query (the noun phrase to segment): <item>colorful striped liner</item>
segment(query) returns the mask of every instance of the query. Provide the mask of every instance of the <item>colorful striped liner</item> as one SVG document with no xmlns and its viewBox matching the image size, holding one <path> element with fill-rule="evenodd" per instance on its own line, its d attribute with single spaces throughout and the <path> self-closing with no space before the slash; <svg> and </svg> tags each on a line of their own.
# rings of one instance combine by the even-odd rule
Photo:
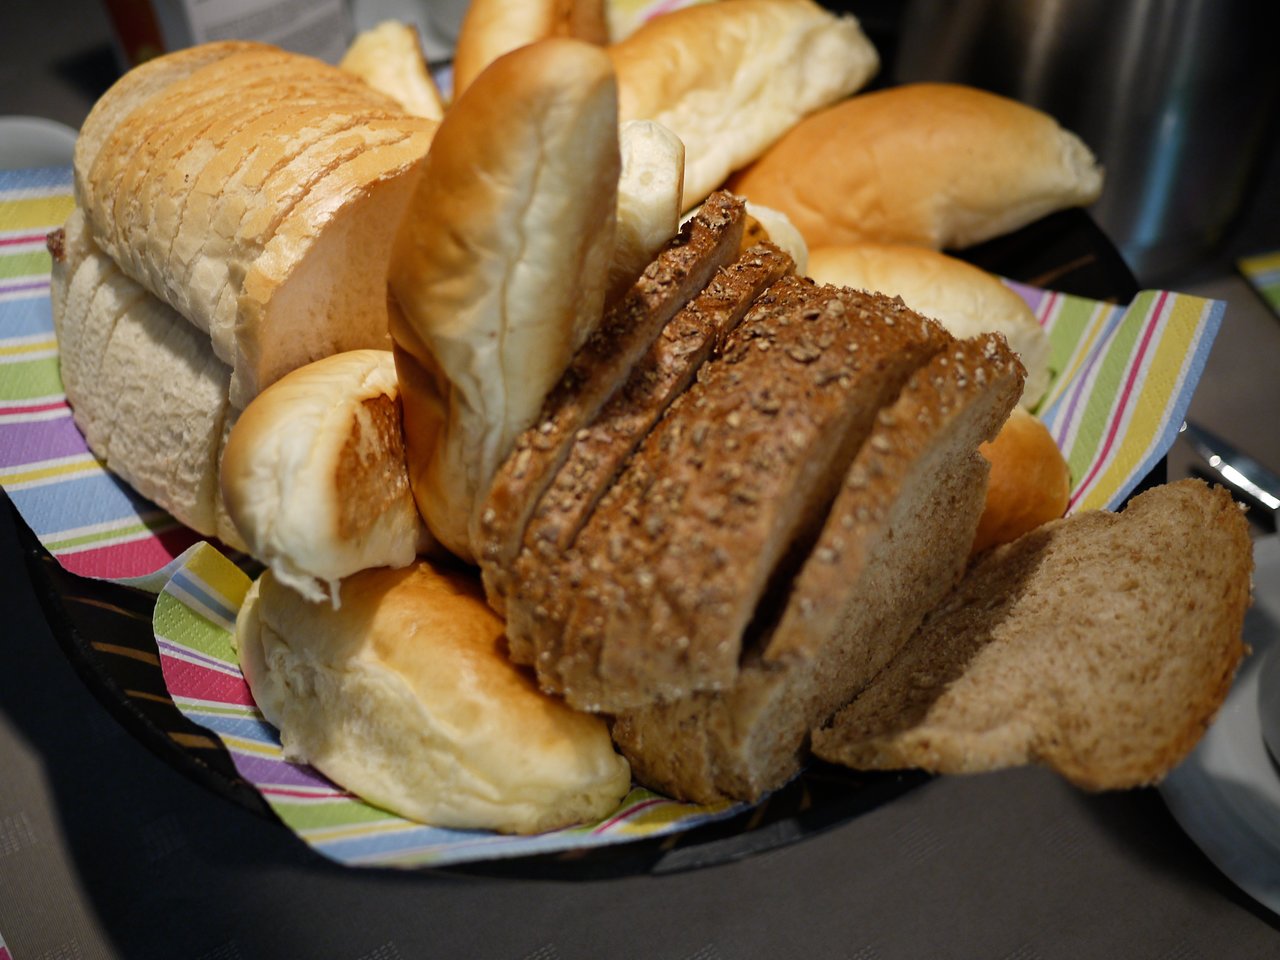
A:
<svg viewBox="0 0 1280 960">
<path fill-rule="evenodd" d="M 1241 258 L 1237 264 L 1240 271 L 1274 312 L 1280 315 L 1280 250 Z"/>
<path fill-rule="evenodd" d="M 218 735 L 227 747 L 240 774 L 259 789 L 275 813 L 303 840 L 325 856 L 346 864 L 396 866 L 439 865 L 595 847 L 678 832 L 734 814 L 740 808 L 726 804 L 707 808 L 677 803 L 642 789 L 634 788 L 617 809 L 599 822 L 531 837 L 515 837 L 480 831 L 459 831 L 423 826 L 370 806 L 337 787 L 312 768 L 286 761 L 275 729 L 258 712 L 239 669 L 233 645 L 234 618 L 251 580 L 237 567 L 207 543 L 194 548 L 157 598 L 153 624 L 166 682 L 176 705 L 191 719 Z"/>
<path fill-rule="evenodd" d="M 642 790 L 633 791 L 616 814 L 598 824 L 531 838 L 437 830 L 406 822 L 354 800 L 313 772 L 284 762 L 275 732 L 256 713 L 236 664 L 229 631 L 248 580 L 229 560 L 107 473 L 86 447 L 67 407 L 60 380 L 49 303 L 49 259 L 42 249 L 44 232 L 61 224 L 70 208 L 71 172 L 62 168 L 0 173 L 0 310 L 0 482 L 30 528 L 64 567 L 75 574 L 119 581 L 160 593 L 154 613 L 154 631 L 167 684 L 180 710 L 221 737 L 241 773 L 259 788 L 284 822 L 322 853 L 344 863 L 439 864 L 566 850 L 676 832 L 734 812 L 686 807 Z M 1126 308 L 1013 284 L 1051 336 L 1053 378 L 1040 413 L 1066 454 L 1073 476 L 1072 510 L 1118 506 L 1170 447 L 1223 316 L 1224 304 L 1169 292 L 1143 292 Z"/>
</svg>

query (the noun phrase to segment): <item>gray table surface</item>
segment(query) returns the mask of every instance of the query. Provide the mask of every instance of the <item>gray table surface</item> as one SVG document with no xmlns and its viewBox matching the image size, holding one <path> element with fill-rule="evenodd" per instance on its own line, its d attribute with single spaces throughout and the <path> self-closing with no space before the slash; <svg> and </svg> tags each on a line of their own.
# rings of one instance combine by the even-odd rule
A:
<svg viewBox="0 0 1280 960">
<path fill-rule="evenodd" d="M 1179 959 L 1280 957 L 1280 919 L 1253 902 L 1213 867 L 1180 829 L 1154 790 L 1087 796 L 1038 769 L 931 781 L 879 809 L 812 838 L 763 855 L 694 872 L 604 880 L 483 878 L 446 872 L 354 871 L 327 864 L 287 833 L 187 779 L 129 736 L 84 686 L 51 637 L 18 559 L 11 517 L 0 516 L 4 662 L 0 669 L 0 935 L 15 958 L 165 957 L 222 960 L 289 957 L 382 960 L 432 956 L 513 958 L 640 957 L 686 960 L 804 956 L 868 960 L 921 957 L 980 957 L 1004 960 L 1109 957 Z M 1191 410 L 1192 416 L 1280 469 L 1280 322 L 1231 269 L 1238 253 L 1280 248 L 1274 170 L 1254 210 L 1213 258 L 1166 286 L 1227 301 L 1226 317 Z M 0 112 L 46 116 L 76 126 L 112 74 L 105 18 L 91 0 L 57 3 L 5 0 L 0 18 Z M 1185 474 L 1192 461 L 1180 444 L 1168 458 L 1171 478 Z"/>
</svg>

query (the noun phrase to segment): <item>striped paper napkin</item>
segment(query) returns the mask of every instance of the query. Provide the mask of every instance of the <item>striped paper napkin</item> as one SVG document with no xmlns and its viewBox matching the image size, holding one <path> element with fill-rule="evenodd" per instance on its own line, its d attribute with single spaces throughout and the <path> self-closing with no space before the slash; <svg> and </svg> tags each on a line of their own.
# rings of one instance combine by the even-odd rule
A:
<svg viewBox="0 0 1280 960">
<path fill-rule="evenodd" d="M 106 473 L 75 429 L 61 389 L 50 313 L 44 233 L 61 224 L 70 209 L 70 172 L 64 169 L 0 172 L 0 482 L 38 538 L 68 570 L 83 575 L 125 581 L 159 592 L 153 625 L 168 688 L 180 710 L 221 737 L 243 777 L 256 784 L 281 819 L 321 853 L 346 863 L 408 865 L 453 863 L 596 846 L 679 831 L 729 815 L 737 808 L 692 808 L 637 789 L 603 822 L 526 839 L 429 828 L 393 817 L 345 794 L 312 770 L 284 762 L 275 732 L 257 713 L 236 663 L 229 630 L 249 580 L 234 564 Z M 1143 292 L 1126 307 L 1014 285 L 1050 333 L 1053 378 L 1040 413 L 1064 451 L 1073 474 L 1072 510 L 1117 507 L 1167 452 L 1186 409 L 1224 312 L 1224 303 L 1160 291 Z"/>
<path fill-rule="evenodd" d="M 1242 258 L 1237 263 L 1240 271 L 1274 312 L 1280 315 L 1280 250 Z"/>
</svg>

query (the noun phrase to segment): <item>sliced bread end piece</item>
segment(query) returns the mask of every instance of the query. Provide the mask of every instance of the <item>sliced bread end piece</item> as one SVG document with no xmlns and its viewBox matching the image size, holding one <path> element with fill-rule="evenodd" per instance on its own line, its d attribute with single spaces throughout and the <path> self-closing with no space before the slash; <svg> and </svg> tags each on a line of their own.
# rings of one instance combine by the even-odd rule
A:
<svg viewBox="0 0 1280 960">
<path fill-rule="evenodd" d="M 1250 596 L 1251 546 L 1243 514 L 1224 490 L 1188 479 L 1137 496 L 1122 513 L 1089 512 L 1051 523 L 985 555 L 874 682 L 813 739 L 815 754 L 858 769 L 920 768 L 939 773 L 975 772 L 1032 763 L 1046 764 L 1079 786 L 1093 790 L 1126 788 L 1157 782 L 1192 749 L 1224 700 L 1245 649 L 1240 635 Z"/>
</svg>

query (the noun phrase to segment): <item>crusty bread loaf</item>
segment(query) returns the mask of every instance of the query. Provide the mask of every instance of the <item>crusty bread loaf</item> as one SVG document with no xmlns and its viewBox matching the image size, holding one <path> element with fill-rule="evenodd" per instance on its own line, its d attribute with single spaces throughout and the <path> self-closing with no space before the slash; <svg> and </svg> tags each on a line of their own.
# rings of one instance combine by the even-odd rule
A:
<svg viewBox="0 0 1280 960">
<path fill-rule="evenodd" d="M 428 68 L 417 29 L 411 24 L 389 19 L 358 34 L 339 62 L 339 67 L 359 77 L 376 90 L 392 98 L 408 113 L 436 121 L 442 120 L 444 109 L 442 99 Z"/>
<path fill-rule="evenodd" d="M 530 833 L 600 818 L 614 809 L 630 787 L 629 767 L 614 751 L 604 721 L 574 712 L 543 693 L 502 654 L 502 623 L 485 605 L 475 578 L 421 563 L 403 570 L 367 570 L 342 583 L 343 608 L 309 603 L 266 573 L 252 589 L 238 617 L 236 635 L 241 666 L 260 711 L 279 729 L 286 756 L 312 765 L 365 800 L 409 818 L 444 827 Z"/>
<path fill-rule="evenodd" d="M 1022 297 L 989 273 L 963 261 L 926 248 L 888 244 L 864 243 L 812 248 L 809 253 L 808 274 L 818 281 L 899 296 L 914 310 L 943 324 L 956 338 L 967 338 L 986 332 L 1000 332 L 1020 358 L 1027 372 L 1022 404 L 1031 409 L 1041 398 L 1049 382 L 1049 338 Z"/>
<path fill-rule="evenodd" d="M 394 324 L 414 495 L 435 537 L 460 557 L 472 558 L 472 519 L 494 473 L 520 433 L 534 421 L 548 392 L 601 318 L 614 232 L 619 164 L 615 85 L 609 60 L 597 46 L 557 38 L 526 46 L 497 60 L 451 108 L 440 129 L 396 247 L 390 281 L 405 322 Z"/>
<path fill-rule="evenodd" d="M 1004 97 L 961 85 L 911 84 L 858 95 L 796 123 L 764 156 L 732 178 L 729 187 L 749 199 L 786 212 L 813 248 L 868 241 L 959 249 L 1011 231 L 1059 208 L 1089 204 L 1101 193 L 1102 173 L 1086 145 L 1044 113 Z"/>
<path fill-rule="evenodd" d="M 1122 513 L 1087 512 L 1051 523 L 985 555 L 876 680 L 814 738 L 814 751 L 825 759 L 862 769 L 917 767 L 943 773 L 974 772 L 1042 762 L 1085 789 L 1125 788 L 1157 782 L 1194 746 L 1225 697 L 1244 651 L 1240 636 L 1249 599 L 1252 555 L 1246 520 L 1225 490 L 1189 480 L 1149 490 L 1133 499 Z"/>
<path fill-rule="evenodd" d="M 576 598 L 562 633 L 558 658 L 538 664 L 540 674 L 558 674 L 566 699 L 580 708 L 612 712 L 732 685 L 738 673 L 744 635 L 770 583 L 788 575 L 787 556 L 813 540 L 848 465 L 870 431 L 877 411 L 895 396 L 912 372 L 951 341 L 943 329 L 893 301 L 785 277 L 761 298 L 731 336 L 722 354 L 712 359 L 650 435 L 591 518 L 565 562 L 572 571 L 561 579 Z"/>
<path fill-rule="evenodd" d="M 293 371 L 260 393 L 239 416 L 220 461 L 221 490 L 231 518 L 252 555 L 270 567 L 277 580 L 311 600 L 340 603 L 339 580 L 370 567 L 407 567 L 429 543 L 409 488 L 394 359 L 390 351 L 361 350 L 337 354 Z"/>
<path fill-rule="evenodd" d="M 462 21 L 453 55 L 453 99 L 457 99 L 489 65 L 507 53 L 547 38 L 570 38 L 601 45 L 608 40 L 604 11 L 604 0 L 471 0 Z"/>
<path fill-rule="evenodd" d="M 613 728 L 616 742 L 631 761 L 638 781 L 677 796 L 706 803 L 727 797 L 753 800 L 797 774 L 804 760 L 809 732 L 851 699 L 897 651 L 925 615 L 959 580 L 982 504 L 986 464 L 976 452 L 978 442 L 992 435 L 1016 399 L 1021 385 L 1022 369 L 1003 343 L 988 335 L 953 345 L 914 374 L 894 403 L 884 408 L 846 475 L 817 540 L 792 581 L 781 587 L 773 609 L 757 614 L 757 626 L 738 678 L 730 689 L 649 707 L 618 717 Z"/>
<path fill-rule="evenodd" d="M 627 460 L 714 351 L 720 348 L 757 298 L 792 268 L 791 260 L 768 242 L 756 246 L 716 273 L 706 288 L 668 322 L 621 386 L 588 425 L 575 433 L 565 460 L 533 511 L 523 535 L 523 545 L 509 573 L 511 596 L 504 598 L 511 658 L 522 663 L 551 662 L 556 637 L 545 632 L 557 630 L 558 618 L 546 605 L 567 598 L 558 579 L 563 570 L 561 561 L 598 503 L 611 487 Z M 543 677 L 545 685 L 556 686 L 555 673 Z"/>
<path fill-rule="evenodd" d="M 84 148 L 77 157 L 77 190 L 96 241 L 124 272 L 211 336 L 217 357 L 232 368 L 232 404 L 242 406 L 264 385 L 299 365 L 340 350 L 386 344 L 385 270 L 401 209 L 434 130 L 434 123 L 410 116 L 355 77 L 314 60 L 258 44 L 217 45 L 203 54 L 180 53 L 169 67 L 146 65 L 146 77 L 163 78 L 164 83 L 124 79 L 105 94 L 88 122 Z"/>
<path fill-rule="evenodd" d="M 1043 423 L 1022 409 L 1017 409 L 1010 416 L 995 439 L 982 445 L 980 451 L 991 464 L 985 507 L 971 548 L 975 554 L 998 544 L 1011 542 L 1040 525 L 1063 516 L 1069 502 L 1071 487 L 1070 470 L 1052 435 Z"/>
<path fill-rule="evenodd" d="M 878 69 L 878 56 L 854 17 L 834 15 L 808 0 L 726 0 L 687 7 L 652 19 L 609 49 L 618 73 L 621 119 L 654 119 L 673 131 L 686 145 L 684 200 L 687 206 L 696 205 L 723 183 L 728 174 L 754 159 L 805 115 L 840 99 L 863 86 Z"/>
</svg>

